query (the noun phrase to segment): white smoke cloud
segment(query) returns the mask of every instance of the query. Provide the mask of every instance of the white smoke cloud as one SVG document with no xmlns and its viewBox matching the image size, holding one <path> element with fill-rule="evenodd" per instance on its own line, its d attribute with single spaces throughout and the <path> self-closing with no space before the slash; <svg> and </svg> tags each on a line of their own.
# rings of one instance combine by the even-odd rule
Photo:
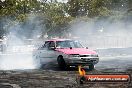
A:
<svg viewBox="0 0 132 88">
<path fill-rule="evenodd" d="M 1 53 L 0 56 L 0 69 L 3 70 L 21 69 L 35 69 L 36 67 L 36 65 L 34 63 L 34 59 L 32 57 L 32 52 L 31 52 L 34 48 L 33 44 L 32 43 L 32 39 L 31 41 L 28 41 L 28 37 L 29 38 L 36 39 L 38 35 L 41 35 L 45 28 L 44 24 L 42 24 L 42 20 L 37 16 L 32 14 L 30 14 L 27 19 L 25 23 L 23 24 L 20 22 L 9 20 L 11 19 L 7 19 L 7 22 L 11 22 L 12 21 L 12 23 L 13 24 L 9 25 L 11 23 L 7 23 L 4 25 L 6 25 L 6 29 L 8 29 L 8 32 L 6 36 L 7 39 L 6 44 L 5 46 L 7 47 L 5 51 L 6 52 Z M 28 44 L 27 45 L 27 40 L 28 42 Z M 8 24 L 8 27 L 7 25 Z"/>
<path fill-rule="evenodd" d="M 82 20 L 78 18 L 79 19 L 74 20 L 72 23 L 70 28 L 72 37 L 78 37 L 84 44 L 86 46 L 90 48 L 96 49 L 99 48 L 119 48 L 128 47 L 132 47 L 132 42 L 131 37 L 132 39 L 131 33 L 131 29 L 132 29 L 131 25 L 130 25 L 124 21 L 119 20 L 115 21 L 110 19 L 105 19 L 107 20 L 103 19 L 99 20 L 95 19 L 89 20 Z"/>
</svg>

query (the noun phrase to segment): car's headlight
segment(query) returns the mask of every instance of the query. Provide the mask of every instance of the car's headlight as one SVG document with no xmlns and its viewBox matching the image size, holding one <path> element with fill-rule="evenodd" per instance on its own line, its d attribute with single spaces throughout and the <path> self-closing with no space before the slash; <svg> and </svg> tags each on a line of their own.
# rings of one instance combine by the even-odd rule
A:
<svg viewBox="0 0 132 88">
<path fill-rule="evenodd" d="M 98 57 L 98 55 L 96 54 L 94 55 L 90 55 L 93 57 Z"/>
<path fill-rule="evenodd" d="M 69 59 L 73 59 L 78 58 L 81 56 L 77 55 L 67 55 L 68 60 Z"/>
<path fill-rule="evenodd" d="M 72 54 L 74 55 L 69 55 L 72 57 L 80 57 L 79 54 Z"/>
</svg>

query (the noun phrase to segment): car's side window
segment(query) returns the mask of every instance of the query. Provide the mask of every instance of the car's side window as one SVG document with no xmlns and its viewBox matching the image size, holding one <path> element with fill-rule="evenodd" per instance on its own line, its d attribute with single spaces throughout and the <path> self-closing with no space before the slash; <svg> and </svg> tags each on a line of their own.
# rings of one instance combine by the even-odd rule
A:
<svg viewBox="0 0 132 88">
<path fill-rule="evenodd" d="M 55 43 L 52 41 L 46 41 L 45 44 L 40 47 L 39 50 L 47 49 L 51 49 L 50 50 L 54 47 L 55 47 Z"/>
<path fill-rule="evenodd" d="M 47 48 L 49 47 L 49 43 L 51 42 L 47 41 L 46 41 L 44 45 L 44 48 L 48 49 Z"/>
<path fill-rule="evenodd" d="M 49 45 L 49 42 L 47 41 L 46 40 L 45 44 L 40 47 L 39 50 L 47 49 Z"/>
</svg>

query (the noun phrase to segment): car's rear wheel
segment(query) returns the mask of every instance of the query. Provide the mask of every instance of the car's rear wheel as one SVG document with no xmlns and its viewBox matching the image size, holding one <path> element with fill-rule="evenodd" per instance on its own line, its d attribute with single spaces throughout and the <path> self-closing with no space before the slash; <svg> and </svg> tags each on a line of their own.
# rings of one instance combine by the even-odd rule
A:
<svg viewBox="0 0 132 88">
<path fill-rule="evenodd" d="M 37 55 L 34 59 L 34 64 L 37 69 L 42 69 L 43 65 L 42 66 L 41 61 L 38 57 Z"/>
<path fill-rule="evenodd" d="M 62 56 L 59 56 L 57 59 L 58 65 L 61 70 L 66 70 L 67 68 L 67 66 Z"/>
</svg>

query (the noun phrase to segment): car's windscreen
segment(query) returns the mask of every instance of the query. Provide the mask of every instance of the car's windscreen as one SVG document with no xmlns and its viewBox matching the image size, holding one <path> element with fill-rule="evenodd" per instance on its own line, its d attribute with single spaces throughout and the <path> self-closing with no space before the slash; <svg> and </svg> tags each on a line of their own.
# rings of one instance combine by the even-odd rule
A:
<svg viewBox="0 0 132 88">
<path fill-rule="evenodd" d="M 56 43 L 56 47 L 59 48 L 70 48 L 68 47 L 77 48 L 83 48 L 83 46 L 77 41 L 72 41 L 66 40 L 68 41 L 57 41 Z"/>
</svg>

